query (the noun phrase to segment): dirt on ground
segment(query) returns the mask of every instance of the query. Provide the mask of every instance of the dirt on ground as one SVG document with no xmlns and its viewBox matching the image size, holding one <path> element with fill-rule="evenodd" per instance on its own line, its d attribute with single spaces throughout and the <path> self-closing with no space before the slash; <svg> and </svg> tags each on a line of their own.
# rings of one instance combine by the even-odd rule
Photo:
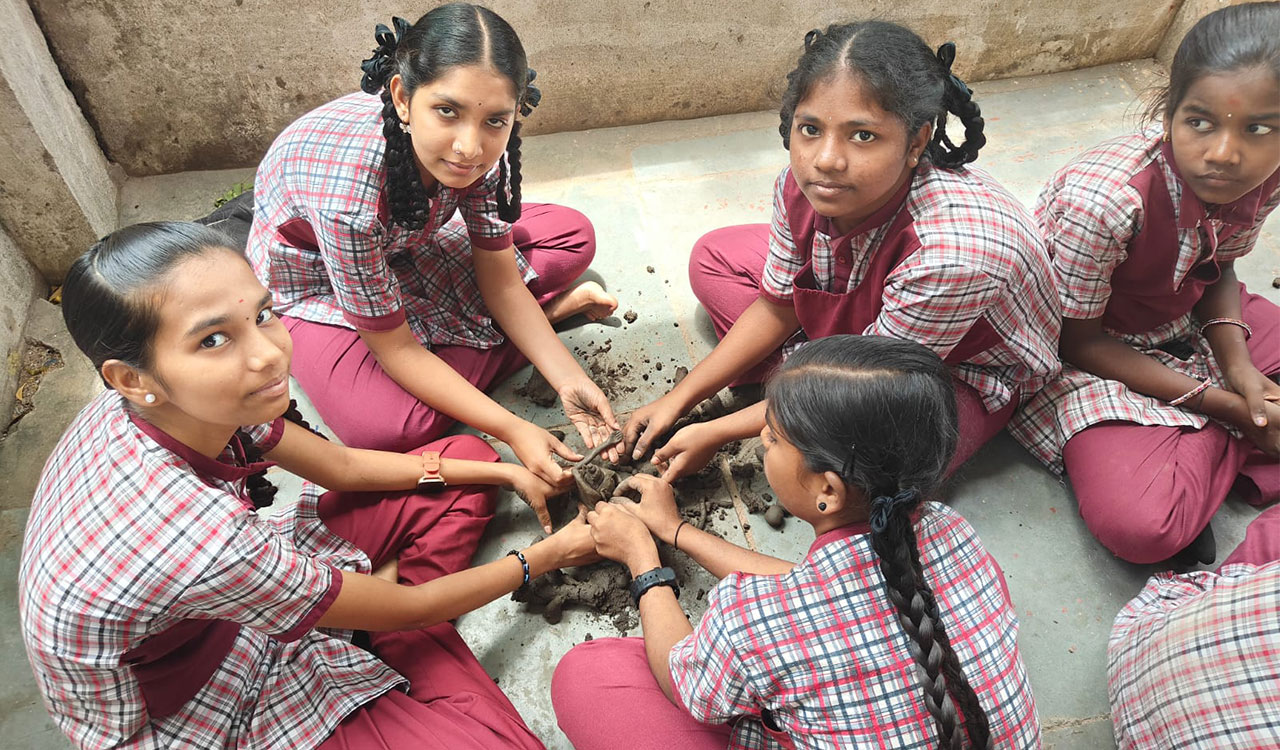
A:
<svg viewBox="0 0 1280 750">
<path fill-rule="evenodd" d="M 34 409 L 33 399 L 46 372 L 62 367 L 64 363 L 63 357 L 59 351 L 39 341 L 27 338 L 22 352 L 18 375 L 18 386 L 16 390 L 14 408 L 7 423 L 3 423 L 5 433 Z"/>
</svg>

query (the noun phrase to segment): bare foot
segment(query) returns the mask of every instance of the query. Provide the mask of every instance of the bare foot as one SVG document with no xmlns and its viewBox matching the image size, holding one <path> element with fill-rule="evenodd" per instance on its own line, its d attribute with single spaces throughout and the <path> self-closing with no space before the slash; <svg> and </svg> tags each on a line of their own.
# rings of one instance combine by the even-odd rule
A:
<svg viewBox="0 0 1280 750">
<path fill-rule="evenodd" d="M 544 313 L 550 322 L 554 324 L 578 314 L 582 314 L 592 321 L 598 321 L 612 314 L 618 307 L 618 300 L 608 293 L 596 281 L 586 281 L 552 299 L 543 307 Z"/>
</svg>

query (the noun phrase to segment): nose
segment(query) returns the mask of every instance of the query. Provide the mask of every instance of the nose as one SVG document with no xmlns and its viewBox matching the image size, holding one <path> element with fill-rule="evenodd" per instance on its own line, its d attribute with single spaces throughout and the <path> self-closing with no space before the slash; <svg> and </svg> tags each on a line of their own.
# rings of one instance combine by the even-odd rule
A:
<svg viewBox="0 0 1280 750">
<path fill-rule="evenodd" d="M 475 158 L 479 154 L 481 141 L 479 134 L 475 128 L 467 126 L 457 128 L 452 146 L 454 154 L 468 160 Z"/>
<path fill-rule="evenodd" d="M 824 173 L 837 173 L 842 172 L 846 169 L 847 165 L 843 150 L 836 138 L 822 138 L 819 144 L 814 163 L 815 168 Z"/>
<path fill-rule="evenodd" d="M 257 372 L 281 369 L 281 365 L 287 365 L 287 360 L 288 355 L 282 342 L 277 340 L 261 329 L 255 328 L 250 338 L 246 343 L 246 352 L 247 365 L 251 370 Z"/>
<path fill-rule="evenodd" d="M 1236 165 L 1239 161 L 1239 151 L 1237 137 L 1229 128 L 1221 128 L 1209 144 L 1205 154 L 1206 162 L 1219 165 Z"/>
</svg>

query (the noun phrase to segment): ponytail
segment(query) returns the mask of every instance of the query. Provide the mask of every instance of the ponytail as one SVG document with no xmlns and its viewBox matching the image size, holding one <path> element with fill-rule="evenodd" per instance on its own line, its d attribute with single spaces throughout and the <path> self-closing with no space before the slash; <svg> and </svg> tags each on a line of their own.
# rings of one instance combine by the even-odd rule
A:
<svg viewBox="0 0 1280 750">
<path fill-rule="evenodd" d="M 955 44 L 947 41 L 937 49 L 936 57 L 944 68 L 946 77 L 942 99 L 944 110 L 936 117 L 933 137 L 926 148 L 929 159 L 937 166 L 953 169 L 976 160 L 979 151 L 986 143 L 984 132 L 985 123 L 978 106 L 972 99 L 972 90 L 960 79 L 950 71 L 955 58 Z M 951 141 L 946 132 L 947 113 L 956 114 L 964 128 L 964 142 L 958 147 Z"/>
<path fill-rule="evenodd" d="M 245 481 L 246 490 L 253 505 L 257 510 L 271 506 L 279 489 L 266 477 L 266 469 L 248 476 Z M 238 429 L 235 434 L 243 449 L 247 464 L 253 464 L 263 460 L 263 452 L 253 442 L 250 436 L 242 429 Z M 284 419 L 300 426 L 327 440 L 328 438 L 308 424 L 298 408 L 296 400 L 291 399 L 288 407 L 283 415 Z"/>
</svg>

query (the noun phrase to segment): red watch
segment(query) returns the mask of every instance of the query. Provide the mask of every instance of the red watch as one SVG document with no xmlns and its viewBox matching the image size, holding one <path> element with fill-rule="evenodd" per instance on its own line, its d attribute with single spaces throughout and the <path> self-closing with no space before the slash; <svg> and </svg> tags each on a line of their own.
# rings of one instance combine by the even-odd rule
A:
<svg viewBox="0 0 1280 750">
<path fill-rule="evenodd" d="M 447 485 L 440 472 L 441 462 L 441 453 L 433 451 L 422 452 L 423 475 L 417 481 L 417 491 L 427 493 L 437 492 L 444 489 Z"/>
</svg>

